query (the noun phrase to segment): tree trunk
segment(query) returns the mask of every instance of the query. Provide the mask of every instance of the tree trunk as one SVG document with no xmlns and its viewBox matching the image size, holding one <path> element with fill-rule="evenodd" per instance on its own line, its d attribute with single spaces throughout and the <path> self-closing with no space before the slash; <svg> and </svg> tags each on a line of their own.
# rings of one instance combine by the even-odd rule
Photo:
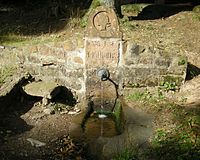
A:
<svg viewBox="0 0 200 160">
<path fill-rule="evenodd" d="M 122 0 L 93 0 L 91 6 L 93 7 L 91 8 L 96 8 L 98 6 L 106 6 L 114 9 L 117 15 L 121 18 L 122 16 L 121 10 L 121 6 L 120 1 Z"/>
<path fill-rule="evenodd" d="M 79 24 L 83 27 L 85 27 L 87 25 L 87 21 L 90 14 L 96 7 L 101 6 L 105 6 L 111 8 L 113 8 L 116 13 L 118 17 L 122 18 L 123 17 L 121 11 L 121 0 L 92 0 L 92 2 L 87 12 L 84 16 L 81 21 L 81 24 Z"/>
</svg>

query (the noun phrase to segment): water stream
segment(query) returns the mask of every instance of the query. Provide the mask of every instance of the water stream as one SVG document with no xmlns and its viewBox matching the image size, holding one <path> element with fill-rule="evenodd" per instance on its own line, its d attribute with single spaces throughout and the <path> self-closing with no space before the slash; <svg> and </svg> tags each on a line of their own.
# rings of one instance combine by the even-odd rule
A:
<svg viewBox="0 0 200 160">
<path fill-rule="evenodd" d="M 104 110 L 104 88 L 102 80 L 100 83 L 101 96 L 100 98 L 101 100 L 100 101 L 101 105 L 100 103 L 101 109 L 101 114 L 98 115 L 98 116 L 101 120 L 101 134 L 99 135 L 103 136 L 104 126 L 104 118 L 106 118 L 106 116 L 102 114 Z"/>
</svg>

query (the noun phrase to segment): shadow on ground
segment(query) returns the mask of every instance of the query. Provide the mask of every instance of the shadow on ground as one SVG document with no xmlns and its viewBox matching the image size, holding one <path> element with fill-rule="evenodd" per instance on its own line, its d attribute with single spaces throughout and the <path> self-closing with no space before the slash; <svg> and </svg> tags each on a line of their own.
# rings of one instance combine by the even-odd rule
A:
<svg viewBox="0 0 200 160">
<path fill-rule="evenodd" d="M 28 125 L 24 120 L 19 117 L 24 114 L 30 110 L 33 106 L 35 102 L 39 101 L 42 99 L 39 97 L 33 97 L 21 92 L 21 90 L 19 86 L 15 86 L 11 91 L 10 93 L 9 93 L 5 96 L 0 97 L 0 143 L 4 143 L 7 139 L 8 137 L 16 135 L 32 129 L 32 126 Z"/>
<path fill-rule="evenodd" d="M 67 1 L 62 1 L 64 2 L 63 6 L 62 13 L 59 10 L 57 17 L 56 15 L 50 13 L 48 16 L 48 10 L 50 6 L 48 0 L 41 1 L 37 0 L 33 1 L 34 0 L 29 0 L 28 3 L 24 1 L 13 1 L 11 0 L 7 2 L 5 1 L 0 1 L 0 44 L 1 42 L 14 41 L 20 41 L 20 38 L 16 39 L 11 35 L 28 36 L 41 35 L 46 33 L 50 33 L 57 32 L 65 28 L 68 23 L 70 18 L 79 17 L 81 17 L 85 12 L 85 8 L 89 7 L 86 4 L 82 5 L 80 3 L 75 3 L 73 4 Z"/>
<path fill-rule="evenodd" d="M 200 75 L 200 68 L 199 68 L 196 66 L 190 63 L 188 63 L 187 70 L 186 80 L 190 80 L 199 75 Z"/>
<path fill-rule="evenodd" d="M 200 128 L 200 103 L 199 105 L 193 106 L 192 107 L 188 106 L 184 107 L 185 106 L 179 106 L 175 105 L 173 109 L 175 111 L 170 111 L 173 113 L 175 124 L 176 122 L 177 127 L 174 127 L 174 130 L 170 132 L 165 132 L 164 130 L 160 129 L 157 133 L 155 137 L 153 143 L 152 141 L 153 146 L 150 150 L 150 154 L 156 159 L 168 160 L 169 159 L 181 159 L 194 160 L 198 160 L 200 156 L 199 150 L 200 148 L 199 134 Z"/>
<path fill-rule="evenodd" d="M 132 20 L 152 20 L 156 19 L 165 18 L 169 17 L 183 11 L 192 11 L 192 10 L 194 6 L 193 6 L 189 4 L 170 4 L 168 5 L 150 5 L 146 7 L 136 16 L 130 16 L 129 19 Z"/>
</svg>

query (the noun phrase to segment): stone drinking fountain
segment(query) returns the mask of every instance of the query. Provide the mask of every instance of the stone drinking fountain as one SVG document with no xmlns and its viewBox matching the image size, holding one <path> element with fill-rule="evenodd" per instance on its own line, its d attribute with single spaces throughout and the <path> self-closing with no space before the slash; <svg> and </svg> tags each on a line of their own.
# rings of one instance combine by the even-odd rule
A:
<svg viewBox="0 0 200 160">
<path fill-rule="evenodd" d="M 183 84 L 186 76 L 187 60 L 184 56 L 173 53 L 168 53 L 153 47 L 138 45 L 131 41 L 127 41 L 123 40 L 123 35 L 120 29 L 117 17 L 113 9 L 102 6 L 95 9 L 90 15 L 89 17 L 84 39 L 84 46 L 80 47 L 75 44 L 70 50 L 65 41 L 51 44 L 40 44 L 24 47 L 23 50 L 17 49 L 15 51 L 18 57 L 20 67 L 24 73 L 24 71 L 30 73 L 35 80 L 41 83 L 44 82 L 46 87 L 48 83 L 50 83 L 49 92 L 39 95 L 42 96 L 52 98 L 51 92 L 56 87 L 63 86 L 70 90 L 79 103 L 85 101 L 93 101 L 96 110 L 99 104 L 101 93 L 104 97 L 105 110 L 112 110 L 117 98 L 122 95 L 126 89 L 135 88 L 155 87 L 165 82 L 174 82 L 178 86 Z M 28 86 L 24 86 L 24 90 L 28 92 Z M 42 89 L 43 84 L 40 84 L 40 88 Z"/>
<path fill-rule="evenodd" d="M 167 53 L 161 50 L 151 47 L 142 46 L 138 45 L 133 42 L 123 40 L 123 35 L 120 29 L 117 17 L 113 9 L 102 6 L 98 7 L 89 15 L 87 27 L 85 33 L 83 49 L 74 45 L 74 50 L 69 50 L 64 41 L 53 45 L 40 44 L 32 46 L 30 51 L 30 46 L 25 47 L 23 50 L 16 50 L 22 70 L 28 72 L 35 78 L 36 82 L 30 83 L 22 88 L 29 94 L 36 96 L 42 96 L 44 105 L 47 105 L 49 101 L 59 94 L 59 90 L 53 90 L 56 88 L 64 87 L 71 92 L 79 104 L 84 103 L 80 105 L 82 110 L 86 109 L 89 106 L 93 105 L 93 111 L 99 113 L 111 113 L 114 111 L 116 104 L 120 103 L 119 99 L 123 94 L 125 90 L 137 87 L 141 88 L 159 86 L 160 84 L 165 82 L 174 83 L 178 86 L 183 84 L 186 76 L 187 60 L 184 56 L 172 53 Z M 33 93 L 31 88 L 38 88 L 40 89 L 35 89 Z M 88 105 L 84 105 L 86 100 Z"/>
<path fill-rule="evenodd" d="M 184 83 L 186 75 L 187 64 L 187 60 L 184 56 L 172 53 L 166 53 L 165 51 L 157 49 L 153 47 L 142 46 L 130 41 L 123 40 L 123 35 L 120 29 L 117 17 L 113 9 L 102 6 L 95 9 L 89 16 L 84 41 L 84 46 L 80 48 L 75 45 L 74 50 L 68 50 L 64 41 L 52 47 L 46 44 L 33 46 L 31 52 L 27 54 L 26 49 L 17 52 L 20 64 L 24 70 L 29 72 L 36 80 L 39 79 L 43 83 L 54 82 L 49 89 L 49 93 L 41 94 L 43 97 L 48 99 L 49 95 L 53 96 L 51 93 L 55 87 L 62 86 L 66 87 L 76 98 L 77 102 L 81 104 L 81 109 L 87 111 L 83 117 L 82 115 L 81 125 L 87 129 L 87 125 L 90 125 L 90 118 L 94 117 L 95 119 L 94 123 L 106 123 L 106 118 L 111 118 L 112 124 L 110 125 L 115 127 L 118 126 L 119 132 L 115 134 L 108 134 L 108 136 L 114 136 L 121 133 L 123 127 L 120 122 L 123 120 L 123 115 L 117 115 L 122 108 L 123 110 L 123 104 L 120 99 L 123 95 L 124 91 L 137 87 L 140 88 L 160 86 L 159 85 L 166 82 L 174 83 L 178 86 Z M 28 89 L 31 83 L 24 87 L 25 92 L 29 93 Z M 106 125 L 101 125 L 101 127 L 106 128 Z M 91 131 L 93 126 L 90 126 Z M 103 132 L 99 135 L 102 136 Z M 120 117 L 119 119 L 115 118 Z"/>
</svg>

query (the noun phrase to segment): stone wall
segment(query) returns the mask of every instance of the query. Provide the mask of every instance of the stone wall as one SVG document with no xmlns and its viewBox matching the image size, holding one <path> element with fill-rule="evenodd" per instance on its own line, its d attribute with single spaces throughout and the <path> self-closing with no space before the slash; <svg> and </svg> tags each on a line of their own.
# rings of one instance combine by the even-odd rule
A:
<svg viewBox="0 0 200 160">
<path fill-rule="evenodd" d="M 186 57 L 171 53 L 167 53 L 163 50 L 157 49 L 153 47 L 144 46 L 140 46 L 131 42 L 127 42 L 123 41 L 117 18 L 114 11 L 112 9 L 101 6 L 92 12 L 89 18 L 86 32 L 85 39 L 81 39 L 84 46 L 80 47 L 72 41 L 68 41 L 33 45 L 31 46 L 27 46 L 17 50 L 18 59 L 22 69 L 28 72 L 37 79 L 40 79 L 44 81 L 53 81 L 68 88 L 77 95 L 80 101 L 84 98 L 97 98 L 102 95 L 102 88 L 104 88 L 104 92 L 112 96 L 111 97 L 116 97 L 116 86 L 119 86 L 120 90 L 119 90 L 123 95 L 123 89 L 126 88 L 154 86 L 158 86 L 166 82 L 171 83 L 175 83 L 175 85 L 180 86 L 184 81 L 186 76 L 187 62 Z M 109 70 L 110 74 L 110 79 L 113 81 L 101 82 L 101 80 L 96 73 L 100 68 L 105 68 Z M 113 101 L 115 104 L 115 99 Z"/>
<path fill-rule="evenodd" d="M 22 50 L 18 50 L 17 54 L 19 62 L 20 65 L 23 72 L 29 72 L 36 80 L 49 81 L 53 81 L 70 89 L 81 99 L 85 93 L 84 70 L 84 49 L 82 48 L 76 48 L 76 49 L 72 51 L 65 49 L 66 42 L 60 42 L 60 43 L 56 45 L 48 44 L 36 45 L 23 47 L 23 49 Z"/>
<path fill-rule="evenodd" d="M 183 84 L 185 79 L 187 66 L 187 61 L 186 57 L 178 55 L 171 53 L 167 53 L 161 50 L 151 47 L 144 46 L 140 46 L 131 42 L 121 43 L 121 50 L 123 50 L 122 55 L 119 56 L 120 60 L 115 62 L 115 67 L 110 70 L 112 79 L 123 88 L 143 87 L 152 86 L 157 86 L 164 82 L 176 83 L 177 87 Z M 78 96 L 79 100 L 85 98 L 86 86 L 86 68 L 85 64 L 89 62 L 94 71 L 96 65 L 97 65 L 96 69 L 101 66 L 94 60 L 98 61 L 98 57 L 90 59 L 96 63 L 90 63 L 90 60 L 88 60 L 84 48 L 77 48 L 74 50 L 68 50 L 63 47 L 64 42 L 60 42 L 60 45 L 52 45 L 46 44 L 30 46 L 23 47 L 23 49 L 15 49 L 16 54 L 17 52 L 18 61 L 23 71 L 28 72 L 38 80 L 40 79 L 44 81 L 52 81 L 56 82 L 61 85 L 65 86 L 74 92 Z M 92 77 L 95 79 L 94 76 L 88 77 L 88 82 L 90 82 Z"/>
<path fill-rule="evenodd" d="M 179 86 L 184 83 L 184 82 L 186 75 L 187 64 L 187 60 L 185 56 L 177 55 L 172 53 L 168 53 L 162 50 L 157 49 L 152 47 L 144 46 L 140 46 L 131 42 L 127 42 L 127 48 L 124 54 L 123 55 L 123 62 L 121 66 L 120 65 L 121 71 L 120 72 L 121 82 L 124 87 L 138 87 L 157 86 L 163 83 L 167 82 L 172 83 L 176 83 L 177 86 Z"/>
</svg>

